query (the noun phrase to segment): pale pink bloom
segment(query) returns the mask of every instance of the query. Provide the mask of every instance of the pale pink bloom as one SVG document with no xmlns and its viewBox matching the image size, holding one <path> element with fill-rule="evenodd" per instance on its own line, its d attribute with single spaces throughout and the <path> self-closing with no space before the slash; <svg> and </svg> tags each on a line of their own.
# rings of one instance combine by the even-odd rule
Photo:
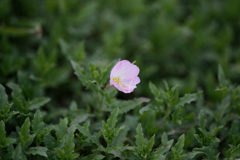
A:
<svg viewBox="0 0 240 160">
<path fill-rule="evenodd" d="M 131 63 L 127 60 L 121 60 L 123 61 L 119 61 L 113 68 L 110 75 L 110 85 L 114 86 L 116 88 L 120 91 L 124 92 L 125 93 L 130 93 L 136 88 L 136 84 L 140 83 L 140 79 L 138 76 L 140 70 L 139 69 L 137 66 Z"/>
</svg>

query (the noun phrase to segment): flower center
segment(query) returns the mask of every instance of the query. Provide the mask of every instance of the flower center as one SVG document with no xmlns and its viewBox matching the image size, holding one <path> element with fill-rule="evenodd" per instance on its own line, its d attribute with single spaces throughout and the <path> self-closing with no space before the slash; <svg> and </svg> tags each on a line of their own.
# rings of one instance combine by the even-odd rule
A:
<svg viewBox="0 0 240 160">
<path fill-rule="evenodd" d="M 114 77 L 113 80 L 114 81 L 119 84 L 120 82 L 120 78 L 118 77 Z"/>
</svg>

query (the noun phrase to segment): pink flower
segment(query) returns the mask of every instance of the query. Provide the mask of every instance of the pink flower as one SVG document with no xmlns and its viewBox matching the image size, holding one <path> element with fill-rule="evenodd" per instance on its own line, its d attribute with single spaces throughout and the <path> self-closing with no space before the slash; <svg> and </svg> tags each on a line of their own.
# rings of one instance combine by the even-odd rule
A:
<svg viewBox="0 0 240 160">
<path fill-rule="evenodd" d="M 127 60 L 121 60 L 123 61 L 119 61 L 113 68 L 110 75 L 110 85 L 114 86 L 116 88 L 120 91 L 124 92 L 125 93 L 130 93 L 136 88 L 136 84 L 140 83 L 140 79 L 138 76 L 140 70 L 139 69 L 137 66 L 131 63 Z"/>
</svg>

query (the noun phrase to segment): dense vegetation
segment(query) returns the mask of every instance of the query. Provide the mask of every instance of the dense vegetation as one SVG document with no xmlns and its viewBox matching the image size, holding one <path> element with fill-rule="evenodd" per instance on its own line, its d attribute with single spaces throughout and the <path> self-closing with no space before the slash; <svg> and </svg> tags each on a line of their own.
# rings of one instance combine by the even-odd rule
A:
<svg viewBox="0 0 240 160">
<path fill-rule="evenodd" d="M 104 159 L 154 160 L 169 159 L 175 160 L 204 159 L 212 160 L 223 159 L 234 159 L 240 157 L 240 89 L 239 85 L 240 77 L 240 39 L 239 30 L 240 0 L 221 1 L 217 0 L 185 1 L 173 0 L 87 0 L 0 0 L 0 156 L 1 160 L 49 159 L 53 160 L 57 159 L 68 160 L 79 159 L 83 160 Z M 126 59 L 132 62 L 136 60 L 136 64 L 140 69 L 139 76 L 141 80 L 132 94 L 125 94 L 112 87 L 105 89 L 109 82 L 111 68 L 121 59 Z"/>
</svg>

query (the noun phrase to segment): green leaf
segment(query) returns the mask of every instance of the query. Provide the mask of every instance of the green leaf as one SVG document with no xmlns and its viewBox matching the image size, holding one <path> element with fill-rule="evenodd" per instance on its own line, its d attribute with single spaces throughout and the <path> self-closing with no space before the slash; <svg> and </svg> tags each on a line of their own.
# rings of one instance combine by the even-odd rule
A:
<svg viewBox="0 0 240 160">
<path fill-rule="evenodd" d="M 83 68 L 80 67 L 79 64 L 74 61 L 71 60 L 71 63 L 73 68 L 75 72 L 74 71 L 75 74 L 85 87 L 87 84 L 86 82 L 88 81 L 87 77 L 85 76 Z"/>
<path fill-rule="evenodd" d="M 85 157 L 81 157 L 81 160 L 102 160 L 105 156 L 97 154 L 93 154 L 89 155 Z"/>
<path fill-rule="evenodd" d="M 11 119 L 14 115 L 19 114 L 19 111 L 12 111 L 8 113 L 5 117 L 4 121 L 5 123 Z M 11 107 L 11 106 L 10 105 L 10 107 Z"/>
<path fill-rule="evenodd" d="M 44 98 L 36 98 L 29 102 L 29 109 L 34 110 L 34 109 L 38 109 L 43 106 L 51 100 L 50 98 L 46 98 L 42 97 Z"/>
<path fill-rule="evenodd" d="M 50 127 L 46 127 L 41 130 L 36 136 L 36 145 L 39 146 L 44 140 L 47 135 L 50 134 L 51 130 L 54 129 L 54 126 L 48 126 Z"/>
<path fill-rule="evenodd" d="M 203 154 L 205 152 L 199 151 L 193 151 L 189 153 L 183 158 L 180 160 L 188 160 L 193 158 L 197 155 L 199 154 Z"/>
<path fill-rule="evenodd" d="M 42 118 L 41 112 L 38 110 L 37 111 L 34 115 L 34 119 L 33 119 L 31 124 L 33 132 L 36 133 L 37 133 L 43 129 L 44 125 Z"/>
<path fill-rule="evenodd" d="M 12 88 L 12 95 L 14 106 L 14 107 L 20 111 L 22 110 L 26 110 L 27 105 L 26 102 L 26 101 L 22 93 L 22 89 L 19 87 L 20 86 L 12 82 L 8 83 L 7 85 L 11 90 Z"/>
<path fill-rule="evenodd" d="M 116 129 L 115 126 L 117 122 L 117 118 L 119 110 L 118 106 L 117 109 L 116 107 L 110 116 L 107 121 L 107 125 L 103 120 L 102 123 L 103 129 L 101 130 L 101 134 L 102 134 L 104 138 L 107 143 L 108 147 L 112 142 L 113 140 L 125 126 L 121 126 L 120 128 Z"/>
<path fill-rule="evenodd" d="M 203 152 L 203 153 L 207 155 L 205 156 L 207 156 L 209 160 L 218 160 L 218 158 L 219 154 L 215 155 L 215 151 L 214 150 L 211 146 L 207 146 L 207 147 L 198 148 L 194 148 L 193 151 L 199 152 Z"/>
<path fill-rule="evenodd" d="M 15 160 L 27 160 L 27 159 L 23 153 L 22 151 L 22 147 L 20 143 L 19 142 L 15 149 L 16 150 L 12 151 L 12 159 Z"/>
<path fill-rule="evenodd" d="M 72 160 L 78 157 L 80 155 L 75 153 L 74 152 L 75 145 L 74 140 L 74 133 L 73 131 L 69 131 L 71 132 L 67 134 L 65 144 L 64 142 L 63 150 L 57 149 L 56 150 L 59 157 L 59 158 L 64 159 Z"/>
<path fill-rule="evenodd" d="M 160 93 L 156 86 L 151 82 L 149 82 L 149 87 L 151 91 L 155 98 L 159 98 L 160 94 Z"/>
<path fill-rule="evenodd" d="M 84 122 L 89 116 L 89 114 L 83 114 L 85 113 L 78 115 L 71 121 L 70 126 Z"/>
<path fill-rule="evenodd" d="M 46 158 L 48 158 L 47 154 L 46 153 L 48 150 L 48 148 L 44 147 L 32 147 L 24 153 L 27 153 L 25 154 L 32 155 L 38 155 L 42 156 Z"/>
<path fill-rule="evenodd" d="M 178 141 L 174 147 L 176 149 L 177 153 L 180 153 L 180 155 L 183 151 L 184 143 L 185 139 L 185 135 L 184 134 L 180 136 L 178 140 Z"/>
<path fill-rule="evenodd" d="M 165 145 L 168 141 L 168 137 L 165 131 L 162 135 L 161 139 L 162 145 Z"/>
<path fill-rule="evenodd" d="M 70 111 L 77 111 L 78 110 L 77 103 L 74 101 L 72 101 L 69 108 L 70 108 Z"/>
<path fill-rule="evenodd" d="M 75 61 L 80 62 L 78 61 L 83 61 L 84 60 L 86 56 L 85 53 L 84 42 L 80 42 L 77 47 L 76 52 L 74 58 Z"/>
<path fill-rule="evenodd" d="M 119 108 L 117 106 L 117 108 L 113 110 L 112 114 L 110 116 L 107 121 L 107 124 L 109 128 L 114 128 L 117 122 L 117 117 L 119 112 Z"/>
<path fill-rule="evenodd" d="M 172 115 L 172 121 L 177 123 L 181 125 L 182 121 L 181 119 L 182 119 L 181 115 L 182 109 L 182 107 L 176 106 L 174 113 Z"/>
<path fill-rule="evenodd" d="M 76 124 L 76 128 L 84 135 L 85 135 L 94 143 L 103 151 L 106 150 L 104 148 L 100 143 L 98 139 L 95 139 L 97 138 L 93 136 L 88 132 L 90 131 L 87 131 L 84 127 L 77 125 Z"/>
<path fill-rule="evenodd" d="M 233 158 L 240 157 L 240 143 L 238 146 L 233 149 L 232 148 L 231 154 L 231 158 Z"/>
<path fill-rule="evenodd" d="M 0 110 L 4 110 L 4 109 L 8 104 L 8 97 L 6 93 L 5 89 L 0 83 Z"/>
<path fill-rule="evenodd" d="M 200 93 L 186 94 L 185 94 L 183 98 L 182 96 L 179 100 L 178 105 L 180 106 L 184 106 L 186 104 L 190 104 L 192 102 L 197 100 L 202 94 L 202 92 L 198 92 Z"/>
<path fill-rule="evenodd" d="M 42 115 L 40 111 L 38 109 L 37 111 L 34 115 L 34 119 L 32 121 L 32 129 L 35 134 L 36 134 L 35 141 L 36 145 L 38 146 L 42 143 L 44 139 L 51 131 L 54 127 L 53 126 L 49 126 L 49 127 L 44 128 L 43 129 L 44 125 L 42 118 Z"/>
<path fill-rule="evenodd" d="M 5 124 L 3 121 L 0 121 L 0 142 L 3 142 L 1 141 L 4 140 L 6 137 Z M 2 143 L 0 143 L 0 144 L 1 144 Z"/>
<path fill-rule="evenodd" d="M 143 150 L 145 145 L 144 140 L 144 135 L 142 129 L 141 123 L 139 123 L 136 129 L 136 136 L 135 137 L 136 141 L 135 142 L 137 147 L 139 151 L 142 151 Z"/>
<path fill-rule="evenodd" d="M 165 79 L 163 80 L 166 90 L 169 91 L 169 86 L 166 80 Z"/>
<path fill-rule="evenodd" d="M 5 125 L 3 121 L 0 121 L 0 153 L 2 149 L 9 145 L 13 144 L 16 140 L 13 138 L 6 138 L 6 136 Z"/>
<path fill-rule="evenodd" d="M 156 154 L 163 155 L 170 150 L 171 147 L 174 141 L 175 140 L 171 140 L 163 144 L 162 142 L 162 146 L 159 147 L 155 152 Z"/>
<path fill-rule="evenodd" d="M 29 134 L 30 132 L 30 120 L 28 116 L 25 121 L 21 128 L 21 130 L 19 134 L 19 139 L 23 147 L 28 141 L 29 141 L 33 139 L 35 135 L 31 135 Z"/>
<path fill-rule="evenodd" d="M 152 110 L 151 105 L 151 104 L 148 105 L 140 109 L 139 112 L 142 116 L 143 114 L 143 113 L 147 111 Z"/>
<path fill-rule="evenodd" d="M 57 147 L 58 144 L 57 143 L 55 138 L 50 134 L 48 134 L 44 140 L 44 145 L 50 150 L 52 150 Z"/>
<path fill-rule="evenodd" d="M 228 85 L 229 82 L 228 81 L 225 76 L 224 72 L 220 64 L 218 66 L 218 80 L 220 84 L 220 85 L 224 86 Z"/>
<path fill-rule="evenodd" d="M 215 136 L 219 130 L 220 130 L 224 127 L 222 126 L 221 126 L 214 128 L 211 132 L 211 136 Z"/>
<path fill-rule="evenodd" d="M 151 100 L 147 98 L 142 97 L 144 98 L 136 98 L 132 100 L 115 100 L 112 105 L 114 106 L 112 107 L 120 107 L 119 110 L 119 114 L 126 113 L 138 106 L 145 102 L 149 102 Z"/>
<path fill-rule="evenodd" d="M 135 142 L 137 147 L 134 147 L 134 152 L 132 152 L 140 158 L 145 159 L 148 157 L 150 157 L 150 153 L 154 144 L 155 135 L 153 136 L 152 137 L 149 142 L 145 142 L 144 137 L 144 136 L 141 124 L 139 123 L 136 129 L 136 133 L 135 140 L 136 138 Z"/>
<path fill-rule="evenodd" d="M 120 146 L 115 148 L 114 149 L 116 150 L 112 150 L 108 152 L 111 153 L 114 157 L 115 158 L 119 158 L 121 160 L 127 159 L 123 156 L 122 152 L 124 152 L 120 149 L 124 147 Z"/>
<path fill-rule="evenodd" d="M 58 157 L 62 160 L 68 159 L 67 158 L 65 154 L 64 151 L 57 148 L 55 149 Z"/>
<path fill-rule="evenodd" d="M 155 141 L 155 136 L 154 134 L 146 145 L 146 152 L 144 152 L 148 155 L 149 155 L 151 151 Z"/>
<path fill-rule="evenodd" d="M 185 136 L 184 134 L 180 136 L 177 143 L 176 144 L 172 149 L 173 153 L 171 156 L 171 159 L 174 160 L 179 160 L 186 156 L 186 155 L 181 153 L 183 153 L 184 142 L 185 140 Z"/>
<path fill-rule="evenodd" d="M 199 127 L 203 129 L 204 130 L 206 126 L 206 122 L 203 111 L 201 110 L 198 116 L 199 122 Z"/>
<path fill-rule="evenodd" d="M 62 119 L 57 127 L 55 128 L 58 139 L 61 140 L 67 133 L 68 125 L 67 127 L 68 123 L 68 118 L 63 118 L 65 119 Z"/>
<path fill-rule="evenodd" d="M 119 145 L 123 145 L 126 140 L 127 142 L 127 134 L 130 128 L 127 127 L 125 128 L 120 132 L 119 133 L 113 140 L 112 145 L 115 146 Z"/>
<path fill-rule="evenodd" d="M 203 144 L 203 142 L 199 135 L 198 134 L 194 134 L 194 136 L 199 143 L 202 144 Z"/>
</svg>

